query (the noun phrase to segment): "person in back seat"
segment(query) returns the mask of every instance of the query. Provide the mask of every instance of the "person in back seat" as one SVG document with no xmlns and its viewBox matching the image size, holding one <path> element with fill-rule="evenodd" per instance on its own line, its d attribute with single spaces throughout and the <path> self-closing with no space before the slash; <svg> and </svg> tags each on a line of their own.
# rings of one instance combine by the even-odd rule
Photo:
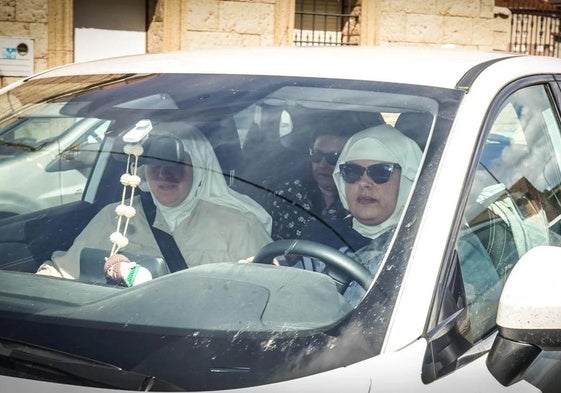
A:
<svg viewBox="0 0 561 393">
<path fill-rule="evenodd" d="M 348 131 L 325 127 L 314 133 L 312 146 L 309 150 L 311 164 L 307 172 L 284 182 L 280 188 L 272 194 L 270 199 L 265 203 L 265 208 L 271 215 L 273 219 L 272 236 L 273 240 L 300 238 L 303 233 L 303 228 L 312 220 L 338 219 L 343 217 L 347 214 L 340 202 L 332 175 L 339 155 L 342 149 L 350 135 Z"/>
</svg>

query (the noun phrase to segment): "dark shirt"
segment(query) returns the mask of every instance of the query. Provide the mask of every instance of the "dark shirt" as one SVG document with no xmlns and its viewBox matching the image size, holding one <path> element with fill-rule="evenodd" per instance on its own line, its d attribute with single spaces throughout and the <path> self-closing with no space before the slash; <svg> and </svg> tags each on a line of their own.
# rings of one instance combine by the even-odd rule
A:
<svg viewBox="0 0 561 393">
<path fill-rule="evenodd" d="M 363 236 L 352 228 L 352 216 L 348 215 L 341 219 L 329 217 L 324 220 L 315 220 L 309 223 L 303 233 L 303 238 L 309 240 L 324 244 L 336 249 L 346 251 L 355 252 L 368 244 L 370 239 Z"/>
<path fill-rule="evenodd" d="M 324 200 L 321 191 L 313 179 L 303 178 L 286 181 L 278 190 L 271 194 L 271 199 L 266 207 L 273 220 L 272 233 L 272 239 L 274 240 L 303 238 L 304 232 L 304 228 L 311 222 L 316 220 L 320 221 L 331 220 L 341 220 L 347 213 L 337 198 L 330 206 L 325 206 Z"/>
</svg>

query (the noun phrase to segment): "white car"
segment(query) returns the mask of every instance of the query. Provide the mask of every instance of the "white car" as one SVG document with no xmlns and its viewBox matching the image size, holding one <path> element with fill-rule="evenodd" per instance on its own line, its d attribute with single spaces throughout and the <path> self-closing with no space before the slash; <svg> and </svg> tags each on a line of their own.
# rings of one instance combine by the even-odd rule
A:
<svg viewBox="0 0 561 393">
<path fill-rule="evenodd" d="M 81 201 L 43 208 L 0 220 L 0 391 L 94 392 L 127 390 L 269 392 L 496 392 L 557 392 L 561 390 L 561 121 L 561 59 L 452 49 L 402 48 L 315 48 L 230 49 L 134 56 L 63 66 L 28 78 L 0 91 L 1 119 L 15 119 L 38 105 L 61 104 L 59 114 L 107 123 Z M 144 218 L 117 207 L 110 223 L 86 240 L 107 246 L 87 248 L 67 263 L 76 265 L 79 273 L 58 278 L 35 274 L 42 264 L 68 249 L 94 216 L 107 205 L 121 201 L 133 180 L 134 157 L 176 161 L 174 150 L 158 145 L 161 135 L 179 139 L 187 129 L 202 133 L 214 148 L 226 185 L 259 211 L 257 201 L 273 219 L 272 239 L 249 264 L 233 259 L 179 269 L 168 244 L 155 253 L 131 253 L 130 258 L 150 272 L 151 280 L 122 286 L 109 279 L 103 263 L 117 243 L 126 256 L 128 241 L 114 234 L 125 215 L 133 222 Z M 301 197 L 315 185 L 309 178 L 310 162 L 340 165 L 338 153 L 317 150 L 312 136 L 323 129 L 343 129 L 350 134 L 393 127 L 416 142 L 423 154 L 402 212 L 385 247 L 377 249 L 380 265 L 371 270 L 346 236 L 356 229 L 338 232 L 337 225 L 350 221 L 352 210 L 329 220 Z M 348 247 L 306 236 L 308 224 L 332 229 Z M 11 177 L 24 179 L 30 170 L 22 162 L 11 167 Z M 346 295 L 349 286 L 364 288 L 358 302 L 352 304 Z M 291 195 L 283 187 L 296 181 L 304 190 Z M 375 184 L 389 180 L 369 170 L 365 171 Z M 280 222 L 295 212 L 299 217 L 279 230 Z M 221 249 L 218 233 L 206 240 Z M 10 191 L 12 184 L 0 183 L 0 194 Z M 308 266 L 326 266 L 325 270 L 310 271 Z M 287 233 L 302 223 L 305 229 Z M 378 244 L 366 237 L 366 247 Z"/>
</svg>

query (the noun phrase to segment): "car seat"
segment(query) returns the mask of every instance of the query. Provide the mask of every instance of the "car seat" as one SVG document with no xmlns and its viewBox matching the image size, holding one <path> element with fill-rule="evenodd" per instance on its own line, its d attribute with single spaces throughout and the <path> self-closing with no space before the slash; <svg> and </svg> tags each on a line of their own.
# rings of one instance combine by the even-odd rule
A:
<svg viewBox="0 0 561 393">
<path fill-rule="evenodd" d="M 414 140 L 424 152 L 433 121 L 433 115 L 427 112 L 402 112 L 399 116 L 394 126 L 405 135 Z"/>
</svg>

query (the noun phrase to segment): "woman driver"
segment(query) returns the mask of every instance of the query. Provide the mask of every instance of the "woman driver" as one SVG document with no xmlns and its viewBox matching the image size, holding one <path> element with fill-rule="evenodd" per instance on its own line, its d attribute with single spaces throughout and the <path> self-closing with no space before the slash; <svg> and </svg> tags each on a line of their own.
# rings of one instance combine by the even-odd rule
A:
<svg viewBox="0 0 561 393">
<path fill-rule="evenodd" d="M 234 191 L 228 187 L 213 149 L 205 137 L 196 130 L 191 130 L 185 138 L 180 140 L 172 136 L 162 136 L 169 139 L 166 143 L 175 142 L 184 152 L 182 162 L 151 163 L 144 168 L 148 186 L 156 211 L 153 226 L 172 236 L 188 266 L 194 266 L 216 262 L 235 261 L 254 254 L 270 241 L 271 218 L 259 205 L 248 197 Z M 38 270 L 39 274 L 78 279 L 80 275 L 80 255 L 83 248 L 108 249 L 108 254 L 111 247 L 109 238 L 116 225 L 115 211 L 116 203 L 105 207 L 92 219 L 67 252 L 55 251 L 51 259 L 40 266 Z M 133 204 L 137 212 L 131 220 L 127 230 L 128 244 L 123 251 L 133 254 L 141 254 L 162 257 L 139 197 L 135 196 Z"/>
</svg>

